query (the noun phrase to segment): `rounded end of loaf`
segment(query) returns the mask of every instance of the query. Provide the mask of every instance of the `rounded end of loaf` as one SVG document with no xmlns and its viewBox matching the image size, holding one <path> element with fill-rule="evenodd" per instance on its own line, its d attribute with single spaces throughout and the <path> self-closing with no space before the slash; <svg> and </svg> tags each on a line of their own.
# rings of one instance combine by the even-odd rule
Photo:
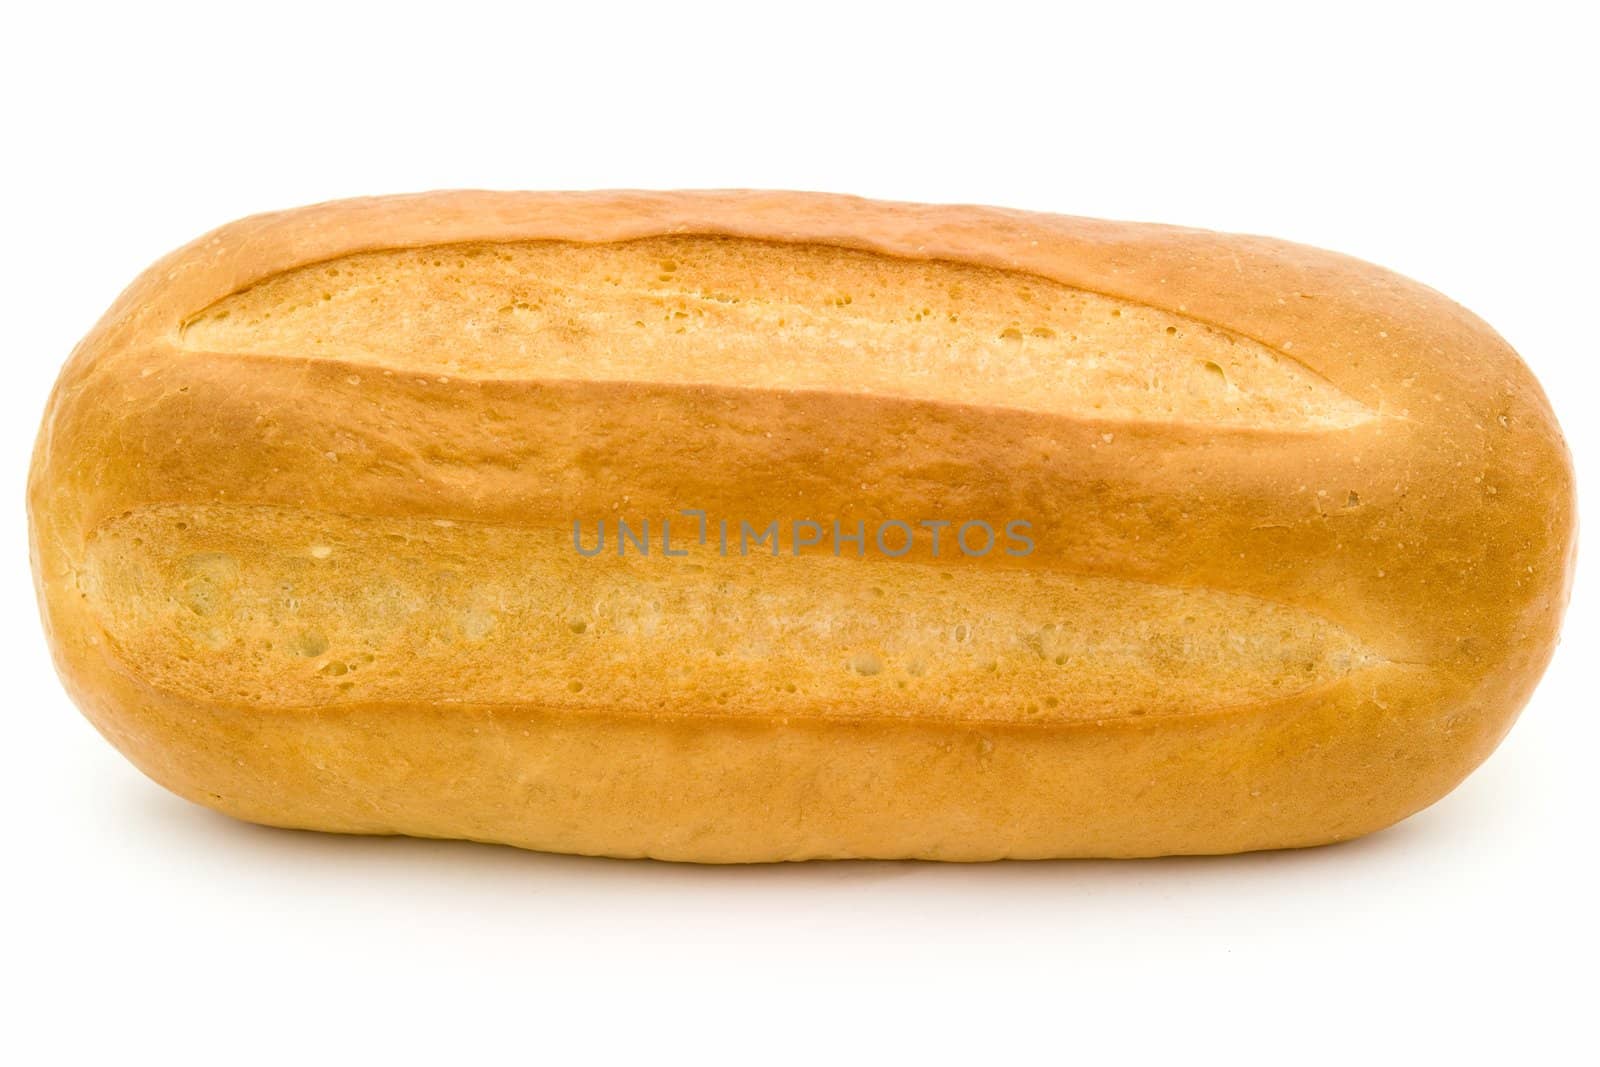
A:
<svg viewBox="0 0 1600 1067">
<path fill-rule="evenodd" d="M 1403 579 L 1414 630 L 1392 662 L 1394 672 L 1414 672 L 1393 703 L 1405 741 L 1385 769 L 1394 797 L 1388 816 L 1374 820 L 1373 831 L 1395 823 L 1445 797 L 1492 754 L 1523 712 L 1555 651 L 1572 586 L 1577 548 L 1576 480 L 1570 452 L 1548 399 L 1526 364 L 1492 328 L 1463 308 L 1429 291 L 1440 328 L 1430 354 L 1436 366 L 1455 383 L 1438 394 L 1447 419 L 1434 415 L 1422 425 L 1432 470 L 1417 479 L 1412 491 L 1429 514 L 1428 567 Z M 1380 707 L 1392 701 L 1380 686 L 1370 696 Z"/>
</svg>

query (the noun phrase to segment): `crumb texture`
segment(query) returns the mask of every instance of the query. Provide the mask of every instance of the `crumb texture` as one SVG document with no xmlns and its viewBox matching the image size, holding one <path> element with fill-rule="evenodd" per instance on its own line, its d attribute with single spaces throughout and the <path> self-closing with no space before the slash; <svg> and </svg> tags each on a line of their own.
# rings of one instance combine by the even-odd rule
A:
<svg viewBox="0 0 1600 1067">
<path fill-rule="evenodd" d="M 815 244 L 790 245 L 728 237 L 672 236 L 596 245 L 553 241 L 443 246 L 360 253 L 280 273 L 203 309 L 183 325 L 183 342 L 190 350 L 338 360 L 407 372 L 491 379 L 550 379 L 721 385 L 870 394 L 1125 420 L 1183 421 L 1271 430 L 1348 428 L 1374 417 L 1372 411 L 1282 354 L 1250 339 L 1156 308 L 1128 303 L 1025 274 L 951 262 L 908 260 Z"/>
<path fill-rule="evenodd" d="M 955 566 L 817 557 L 582 558 L 572 549 L 570 531 L 393 518 L 352 518 L 327 513 L 237 505 L 164 505 L 137 509 L 103 526 L 94 537 L 78 584 L 117 653 L 133 672 L 169 692 L 263 706 L 326 706 L 368 701 L 524 703 L 540 706 L 719 714 L 957 718 L 972 722 L 1059 721 L 1193 713 L 1284 697 L 1336 679 L 1375 660 L 1348 632 L 1312 614 L 1237 594 L 1069 574 L 995 569 L 953 575 Z"/>
</svg>

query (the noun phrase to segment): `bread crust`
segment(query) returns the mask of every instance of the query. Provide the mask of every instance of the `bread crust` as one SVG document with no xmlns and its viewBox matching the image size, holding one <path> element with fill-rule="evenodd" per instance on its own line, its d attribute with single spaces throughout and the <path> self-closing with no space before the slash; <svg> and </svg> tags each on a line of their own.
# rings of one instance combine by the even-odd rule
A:
<svg viewBox="0 0 1600 1067">
<path fill-rule="evenodd" d="M 1382 828 L 1439 799 L 1485 758 L 1509 728 L 1550 658 L 1571 584 L 1575 521 L 1571 462 L 1547 399 L 1519 357 L 1486 324 L 1433 290 L 1349 257 L 1269 239 L 970 206 L 927 206 L 800 192 L 445 193 L 336 202 L 240 220 L 171 253 L 135 281 L 73 353 L 48 403 L 28 484 L 31 548 L 42 614 L 61 678 L 90 721 L 149 776 L 184 797 L 253 822 L 334 831 L 467 838 L 555 851 L 713 862 L 860 857 L 962 860 L 1228 852 L 1332 843 Z M 563 522 L 610 506 L 620 484 L 645 515 L 694 506 L 733 517 L 940 514 L 1031 517 L 1043 532 L 1027 560 L 987 560 L 954 574 L 1063 574 L 1257 599 L 1334 625 L 1364 651 L 1357 662 L 1296 691 L 1219 707 L 1177 700 L 1154 714 L 962 714 L 860 688 L 797 705 L 751 690 L 727 667 L 732 703 L 718 706 L 643 655 L 619 698 L 510 699 L 462 682 L 452 700 L 404 678 L 377 698 L 300 703 L 161 680 L 133 655 L 96 548 L 118 520 L 154 507 L 267 508 L 381 524 L 424 520 L 504 529 Z M 391 249 L 558 241 L 600 246 L 667 235 L 721 236 L 784 246 L 853 249 L 888 261 L 966 264 L 1036 278 L 1174 316 L 1260 344 L 1370 414 L 1334 429 L 1268 429 L 858 392 L 699 383 L 366 373 L 339 355 L 270 356 L 196 350 L 183 327 L 217 302 L 300 268 Z M 606 459 L 606 476 L 559 478 L 582 467 L 570 419 L 576 411 Z M 703 437 L 692 462 L 661 450 L 692 432 Z"/>
</svg>

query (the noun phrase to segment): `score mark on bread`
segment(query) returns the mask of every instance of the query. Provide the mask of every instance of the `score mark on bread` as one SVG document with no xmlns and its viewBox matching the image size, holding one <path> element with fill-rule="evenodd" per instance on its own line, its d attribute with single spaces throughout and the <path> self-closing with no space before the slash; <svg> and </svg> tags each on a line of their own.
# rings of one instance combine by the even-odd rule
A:
<svg viewBox="0 0 1600 1067">
<path fill-rule="evenodd" d="M 584 559 L 572 551 L 568 530 L 349 516 L 289 509 L 205 505 L 140 508 L 101 527 L 92 540 L 80 581 L 108 639 L 129 668 L 151 685 L 199 699 L 310 707 L 390 700 L 474 701 L 647 713 L 877 717 L 984 722 L 1056 722 L 1204 713 L 1294 695 L 1377 662 L 1378 656 L 1349 633 L 1308 612 L 1217 590 L 1175 588 L 1095 575 L 988 568 L 953 578 L 959 565 L 809 556 L 702 557 L 709 565 L 658 558 Z"/>
<path fill-rule="evenodd" d="M 338 360 L 410 373 L 496 379 L 520 378 L 731 385 L 768 390 L 803 389 L 1021 409 L 1115 420 L 1187 421 L 1270 430 L 1348 428 L 1375 415 L 1317 375 L 1259 342 L 1181 315 L 1092 293 L 1027 274 L 949 262 L 900 259 L 824 245 L 785 245 L 723 237 L 671 236 L 599 245 L 552 242 L 464 245 L 368 252 L 286 271 L 221 300 L 187 320 L 184 345 L 202 351 Z"/>
</svg>

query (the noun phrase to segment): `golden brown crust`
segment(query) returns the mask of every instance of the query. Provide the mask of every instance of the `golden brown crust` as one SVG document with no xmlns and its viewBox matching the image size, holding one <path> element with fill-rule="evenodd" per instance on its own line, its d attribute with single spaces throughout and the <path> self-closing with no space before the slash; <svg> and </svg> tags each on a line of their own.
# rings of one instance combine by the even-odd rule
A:
<svg viewBox="0 0 1600 1067">
<path fill-rule="evenodd" d="M 1508 729 L 1550 656 L 1569 587 L 1574 536 L 1571 464 L 1545 396 L 1513 351 L 1480 320 L 1428 288 L 1339 255 L 1265 239 L 973 207 L 895 204 L 816 194 L 757 192 L 541 194 L 459 192 L 332 203 L 235 222 L 160 261 L 130 287 L 73 355 L 49 403 L 28 488 L 34 560 L 44 618 L 64 681 L 91 720 L 152 777 L 189 798 L 255 821 L 324 829 L 470 837 L 557 850 L 714 861 L 874 855 L 957 859 L 1230 851 L 1323 843 L 1379 829 L 1440 797 L 1483 759 Z M 577 517 L 622 486 L 640 515 L 696 506 L 729 515 L 898 516 L 933 503 L 950 515 L 1027 516 L 1049 533 L 1015 573 L 1058 573 L 1255 598 L 1333 625 L 1362 655 L 1289 697 L 1154 715 L 889 715 L 878 691 L 808 709 L 739 693 L 731 710 L 683 700 L 654 712 L 614 699 L 529 699 L 397 700 L 395 687 L 317 706 L 157 683 L 128 650 L 89 547 L 114 522 L 158 506 L 262 507 L 361 516 L 375 526 L 426 519 L 513 528 Z M 356 386 L 347 360 L 201 352 L 182 344 L 181 326 L 218 301 L 299 267 L 381 249 L 542 240 L 605 244 L 666 234 L 719 235 L 1016 271 L 1251 338 L 1374 414 L 1325 433 L 987 407 L 898 396 L 657 382 L 385 377 Z M 662 444 L 699 434 L 693 462 L 663 459 Z M 604 454 L 604 477 L 583 463 Z"/>
</svg>

